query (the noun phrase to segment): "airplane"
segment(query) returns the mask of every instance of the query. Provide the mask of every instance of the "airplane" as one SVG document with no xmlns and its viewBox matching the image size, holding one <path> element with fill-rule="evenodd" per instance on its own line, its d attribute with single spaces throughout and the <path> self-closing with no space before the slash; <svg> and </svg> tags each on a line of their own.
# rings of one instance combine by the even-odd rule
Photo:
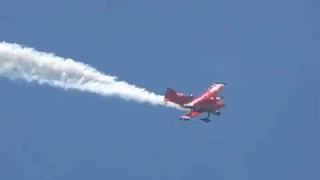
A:
<svg viewBox="0 0 320 180">
<path fill-rule="evenodd" d="M 223 97 L 218 97 L 217 94 L 224 88 L 226 84 L 224 83 L 213 83 L 207 90 L 200 95 L 196 97 L 193 94 L 189 95 L 185 95 L 182 93 L 178 93 L 172 88 L 167 88 L 164 98 L 164 100 L 165 104 L 169 102 L 171 102 L 177 104 L 181 107 L 184 108 L 189 109 L 188 113 L 181 116 L 180 119 L 183 120 L 189 120 L 194 117 L 202 113 L 203 113 L 207 112 L 208 114 L 206 118 L 199 118 L 203 121 L 207 123 L 211 121 L 209 118 L 211 114 L 211 113 L 217 116 L 221 115 L 220 109 L 224 108 L 225 106 L 224 102 L 222 101 Z"/>
</svg>

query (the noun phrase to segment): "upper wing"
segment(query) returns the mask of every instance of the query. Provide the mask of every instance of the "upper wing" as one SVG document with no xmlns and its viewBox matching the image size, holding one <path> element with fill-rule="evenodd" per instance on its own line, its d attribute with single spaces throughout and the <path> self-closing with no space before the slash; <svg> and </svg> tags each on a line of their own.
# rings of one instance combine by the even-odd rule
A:
<svg viewBox="0 0 320 180">
<path fill-rule="evenodd" d="M 194 117 L 200 114 L 200 112 L 198 111 L 192 110 L 191 109 L 188 113 L 181 116 L 180 119 L 186 120 L 190 120 L 189 119 Z"/>
<path fill-rule="evenodd" d="M 221 84 L 223 83 L 219 84 L 214 84 L 209 87 L 205 92 L 196 98 L 195 98 L 190 102 L 186 104 L 183 105 L 183 107 L 188 108 L 190 108 L 200 103 L 204 100 L 209 99 L 211 97 L 215 96 L 218 92 L 224 88 L 225 84 Z"/>
</svg>

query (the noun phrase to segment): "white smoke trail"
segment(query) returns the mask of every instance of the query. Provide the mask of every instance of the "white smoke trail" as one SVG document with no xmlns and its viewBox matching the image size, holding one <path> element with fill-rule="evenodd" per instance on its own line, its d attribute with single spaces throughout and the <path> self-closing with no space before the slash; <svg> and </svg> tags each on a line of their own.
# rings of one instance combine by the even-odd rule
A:
<svg viewBox="0 0 320 180">
<path fill-rule="evenodd" d="M 36 82 L 40 84 L 47 84 L 51 86 L 66 89 L 75 89 L 81 91 L 95 93 L 104 96 L 116 96 L 128 100 L 133 100 L 140 103 L 149 103 L 153 105 L 162 105 L 182 110 L 184 110 L 176 105 L 171 103 L 166 105 L 164 104 L 162 95 L 158 95 L 141 88 L 131 85 L 124 81 L 117 81 L 116 77 L 103 74 L 88 65 L 72 60 L 73 59 L 58 57 L 51 53 L 38 52 L 34 49 L 17 44 L 12 44 L 4 42 L 0 42 L 0 75 L 2 75 L 13 80 L 16 79 L 22 79 L 31 82 Z"/>
</svg>

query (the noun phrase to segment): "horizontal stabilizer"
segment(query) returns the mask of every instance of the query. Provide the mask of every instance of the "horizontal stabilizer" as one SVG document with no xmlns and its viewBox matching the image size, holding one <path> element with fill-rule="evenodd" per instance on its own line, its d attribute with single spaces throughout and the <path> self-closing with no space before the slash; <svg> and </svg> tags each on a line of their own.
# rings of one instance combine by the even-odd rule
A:
<svg viewBox="0 0 320 180">
<path fill-rule="evenodd" d="M 182 105 L 184 108 L 192 108 L 194 106 L 191 104 L 186 104 Z"/>
</svg>

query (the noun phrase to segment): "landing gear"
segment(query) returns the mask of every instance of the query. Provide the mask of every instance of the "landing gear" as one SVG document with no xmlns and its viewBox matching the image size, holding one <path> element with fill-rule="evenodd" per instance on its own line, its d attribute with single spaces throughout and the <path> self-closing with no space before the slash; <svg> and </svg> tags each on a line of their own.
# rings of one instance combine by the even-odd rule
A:
<svg viewBox="0 0 320 180">
<path fill-rule="evenodd" d="M 211 113 L 217 116 L 220 116 L 221 114 L 221 112 L 217 110 L 213 112 L 208 112 L 208 116 L 205 118 L 203 118 L 199 119 L 207 123 L 212 121 L 209 119 L 209 118 L 211 114 Z"/>
<path fill-rule="evenodd" d="M 201 118 L 201 120 L 207 123 L 211 122 L 211 120 L 207 118 Z"/>
<path fill-rule="evenodd" d="M 203 118 L 199 119 L 207 123 L 211 122 L 211 120 L 209 118 L 211 114 L 209 112 L 208 115 L 206 118 Z"/>
<path fill-rule="evenodd" d="M 221 114 L 221 112 L 219 111 L 215 111 L 213 114 L 217 115 L 215 116 L 220 116 Z"/>
</svg>

